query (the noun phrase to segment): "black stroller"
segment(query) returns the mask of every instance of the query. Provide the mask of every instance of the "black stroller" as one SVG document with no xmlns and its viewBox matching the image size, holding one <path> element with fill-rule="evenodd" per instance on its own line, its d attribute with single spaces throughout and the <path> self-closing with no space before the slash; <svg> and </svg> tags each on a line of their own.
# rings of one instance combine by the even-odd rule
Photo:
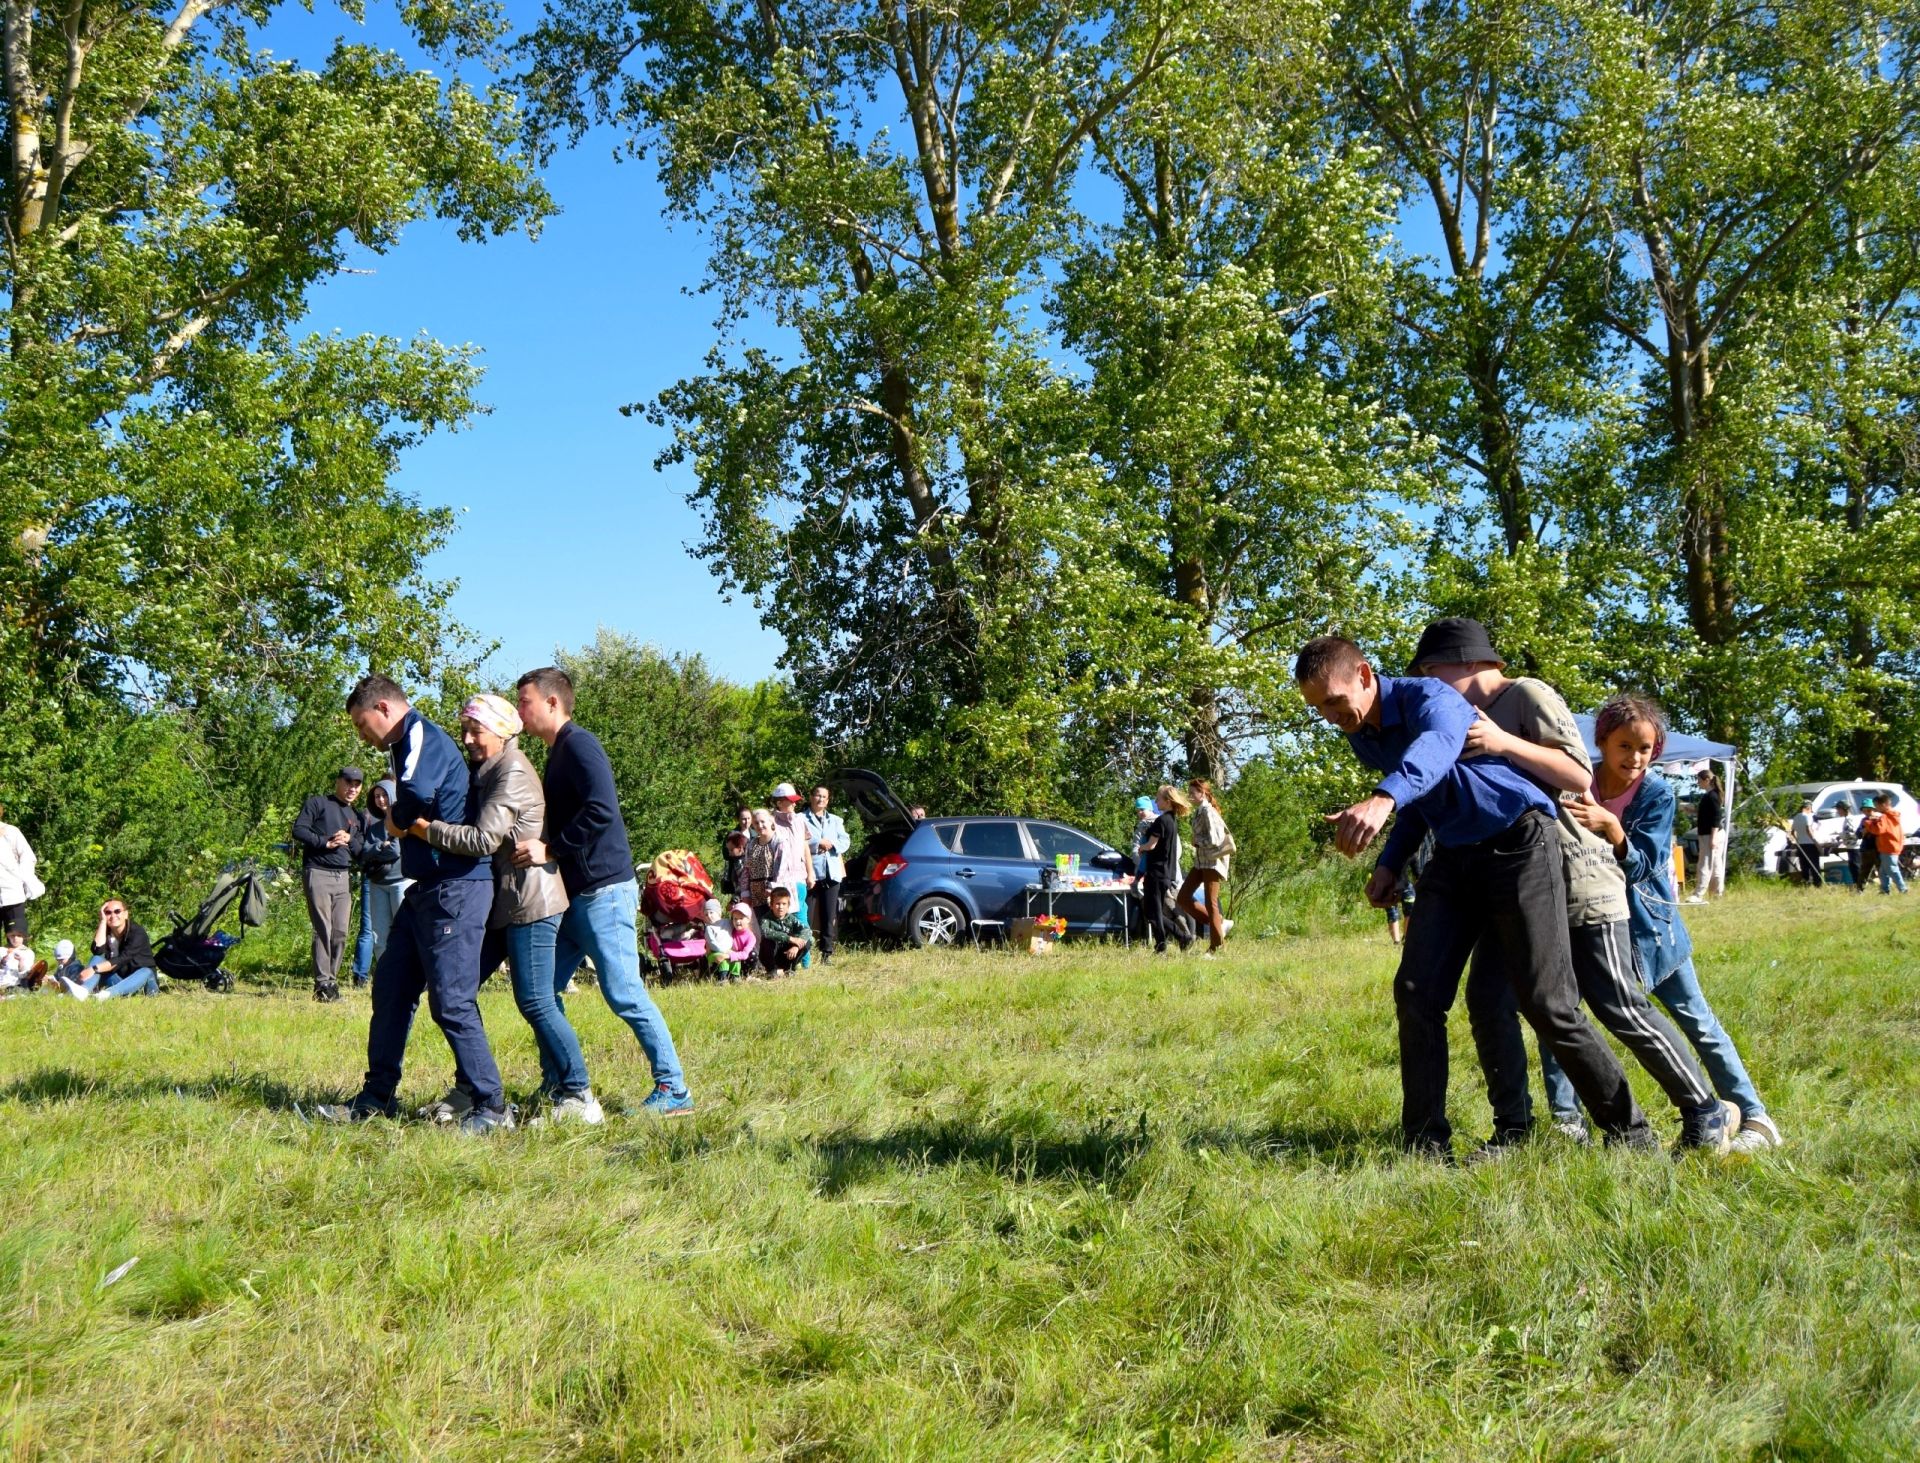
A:
<svg viewBox="0 0 1920 1463">
<path fill-rule="evenodd" d="M 157 943 L 155 954 L 159 970 L 173 979 L 202 981 L 209 991 L 224 992 L 233 989 L 233 978 L 221 968 L 228 952 L 243 940 L 246 928 L 258 928 L 265 920 L 267 895 L 259 866 L 249 863 L 230 867 L 222 872 L 209 896 L 189 921 L 173 911 L 174 929 Z M 240 934 L 232 936 L 216 927 L 237 902 Z"/>
</svg>

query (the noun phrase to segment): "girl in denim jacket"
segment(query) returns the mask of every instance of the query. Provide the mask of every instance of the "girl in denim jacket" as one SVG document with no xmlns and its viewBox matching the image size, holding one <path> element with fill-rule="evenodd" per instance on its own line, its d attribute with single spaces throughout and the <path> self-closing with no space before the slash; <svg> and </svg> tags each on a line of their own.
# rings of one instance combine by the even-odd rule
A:
<svg viewBox="0 0 1920 1463">
<path fill-rule="evenodd" d="M 1664 747 L 1667 725 L 1663 710 L 1651 698 L 1629 693 L 1611 697 L 1596 713 L 1594 736 L 1600 752 L 1590 795 L 1570 809 L 1576 819 L 1611 843 L 1627 877 L 1631 937 L 1639 975 L 1695 1048 L 1718 1094 L 1741 1108 L 1742 1125 L 1733 1148 L 1752 1151 L 1780 1146 L 1781 1134 L 1762 1103 L 1733 1042 L 1701 991 L 1673 882 L 1671 855 L 1676 798 L 1664 778 L 1646 776 Z"/>
</svg>

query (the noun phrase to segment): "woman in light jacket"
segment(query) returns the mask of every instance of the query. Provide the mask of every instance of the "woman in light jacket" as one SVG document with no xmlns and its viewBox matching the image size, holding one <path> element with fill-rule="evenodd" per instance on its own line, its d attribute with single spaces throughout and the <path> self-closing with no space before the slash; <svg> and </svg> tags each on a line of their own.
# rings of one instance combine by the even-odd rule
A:
<svg viewBox="0 0 1920 1463">
<path fill-rule="evenodd" d="M 37 875 L 37 857 L 21 830 L 0 818 L 0 944 L 4 943 L 6 929 L 18 928 L 26 937 L 29 933 L 25 905 L 45 891 Z"/>
<path fill-rule="evenodd" d="M 1193 866 L 1182 883 L 1175 902 L 1178 909 L 1187 911 L 1196 890 L 1204 890 L 1205 921 L 1209 929 L 1209 958 L 1221 947 L 1226 936 L 1226 923 L 1222 916 L 1220 892 L 1229 872 L 1230 857 L 1235 847 L 1209 780 L 1196 778 L 1187 785 L 1192 798 Z"/>
<path fill-rule="evenodd" d="M 543 839 L 545 806 L 541 779 L 515 742 L 522 725 L 514 707 L 496 695 L 476 695 L 461 710 L 461 739 L 474 766 L 470 804 L 476 809 L 471 825 L 418 819 L 408 831 L 440 850 L 469 857 L 491 857 L 495 889 L 480 961 L 483 973 L 507 959 L 516 1005 L 533 1030 L 539 1050 L 543 1092 L 552 1102 L 554 1115 L 577 1118 L 590 1124 L 602 1122 L 602 1111 L 591 1091 L 584 1055 L 555 990 L 554 954 L 559 922 L 569 903 L 557 866 L 552 862 L 521 869 L 512 863 L 516 842 Z M 457 1121 L 464 1094 L 455 1089 L 429 1116 Z"/>
</svg>

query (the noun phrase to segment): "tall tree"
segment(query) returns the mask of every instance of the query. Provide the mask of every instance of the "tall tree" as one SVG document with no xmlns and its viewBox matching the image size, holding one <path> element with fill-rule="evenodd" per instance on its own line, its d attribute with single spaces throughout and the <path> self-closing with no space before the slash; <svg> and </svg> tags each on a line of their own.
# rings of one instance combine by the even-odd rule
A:
<svg viewBox="0 0 1920 1463">
<path fill-rule="evenodd" d="M 254 43 L 275 5 L 191 0 L 164 9 L 127 0 L 4 0 L 6 147 L 0 166 L 0 289 L 10 302 L 0 329 L 0 525 L 13 552 L 0 662 L 26 697 L 81 686 L 186 700 L 233 683 L 291 686 L 349 658 L 420 670 L 450 635 L 442 589 L 419 574 L 449 521 L 394 492 L 387 482 L 400 454 L 424 432 L 469 418 L 478 374 L 468 353 L 433 343 L 299 334 L 311 287 L 343 268 L 352 249 L 389 250 L 411 220 L 437 214 L 472 238 L 537 223 L 549 205 L 518 142 L 519 120 L 510 97 L 412 69 L 393 53 L 342 43 L 316 68 L 277 58 Z M 485 57 L 499 38 L 500 16 L 482 0 L 450 0 L 408 10 L 416 36 L 450 60 Z"/>
<path fill-rule="evenodd" d="M 525 48 L 536 113 L 553 136 L 576 136 L 603 120 L 627 130 L 636 149 L 656 146 L 671 210 L 710 233 L 710 285 L 720 301 L 720 338 L 705 374 L 680 382 L 650 407 L 677 435 L 668 459 L 690 461 L 709 532 L 700 548 L 727 587 L 749 593 L 785 640 L 794 683 L 834 740 L 943 769 L 955 793 L 1006 799 L 997 764 L 1018 778 L 1058 711 L 1007 718 L 1030 682 L 1054 677 L 1056 654 L 1033 663 L 1062 559 L 1046 541 L 1072 503 L 1081 465 L 1055 451 L 1065 384 L 1022 315 L 1061 236 L 1067 193 L 1092 132 L 1195 34 L 1181 7 L 1159 4 L 936 5 L 900 0 L 669 4 L 554 0 Z M 747 321 L 777 326 L 761 344 L 741 338 Z"/>
<path fill-rule="evenodd" d="M 1608 324 L 1644 358 L 1644 405 L 1637 460 L 1641 484 L 1677 551 L 1674 590 L 1689 635 L 1682 659 L 1698 713 L 1713 733 L 1732 738 L 1777 711 L 1798 657 L 1777 654 L 1781 621 L 1825 569 L 1803 561 L 1784 574 L 1770 547 L 1807 516 L 1793 501 L 1791 461 L 1812 448 L 1792 422 L 1793 371 L 1817 367 L 1848 347 L 1841 308 L 1816 329 L 1803 329 L 1807 296 L 1855 255 L 1849 200 L 1913 147 L 1920 110 L 1920 9 L 1907 0 L 1819 1 L 1783 9 L 1700 0 L 1682 5 L 1635 3 L 1614 26 L 1597 27 L 1589 170 L 1602 188 L 1607 263 L 1633 288 L 1630 309 L 1609 308 Z"/>
<path fill-rule="evenodd" d="M 1415 489 L 1400 418 L 1343 389 L 1337 361 L 1352 331 L 1373 329 L 1381 308 L 1378 238 L 1392 213 L 1388 183 L 1330 134 L 1314 85 L 1329 16 L 1286 5 L 1200 7 L 1210 44 L 1173 59 L 1091 132 L 1100 168 L 1121 190 L 1119 218 L 1093 227 L 1069 261 L 1054 303 L 1066 343 L 1090 365 L 1088 400 L 1115 533 L 1162 610 L 1141 668 L 1170 703 L 1155 708 L 1193 773 L 1218 779 L 1231 768 L 1234 748 L 1270 731 L 1293 648 L 1331 623 L 1365 634 L 1405 581 L 1393 571 L 1416 545 L 1402 502 Z"/>
</svg>

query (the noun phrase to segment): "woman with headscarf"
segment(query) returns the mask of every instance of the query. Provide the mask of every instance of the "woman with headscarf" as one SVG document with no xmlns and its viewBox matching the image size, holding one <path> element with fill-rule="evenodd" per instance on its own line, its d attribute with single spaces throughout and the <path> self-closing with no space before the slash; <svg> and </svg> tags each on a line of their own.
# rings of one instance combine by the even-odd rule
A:
<svg viewBox="0 0 1920 1463">
<path fill-rule="evenodd" d="M 1220 891 L 1228 875 L 1230 857 L 1236 845 L 1220 811 L 1211 782 L 1197 777 L 1187 784 L 1192 800 L 1193 866 L 1180 888 L 1176 903 L 1184 911 L 1197 890 L 1204 891 L 1204 917 L 1209 933 L 1208 958 L 1212 957 L 1224 942 L 1227 927 L 1221 911 Z"/>
<path fill-rule="evenodd" d="M 515 742 L 522 724 L 514 707 L 498 695 L 482 694 L 468 699 L 461 712 L 461 739 L 473 768 L 470 804 L 475 810 L 471 825 L 417 819 L 407 831 L 437 849 L 468 857 L 491 857 L 495 890 L 480 959 L 483 973 L 507 960 L 517 1007 L 533 1029 L 540 1056 L 543 1095 L 551 1101 L 553 1115 L 598 1125 L 604 1113 L 591 1091 L 585 1059 L 555 990 L 555 947 L 561 917 L 569 903 L 557 866 L 552 861 L 520 869 L 512 861 L 517 842 L 543 839 L 546 807 L 541 779 Z M 443 1123 L 459 1121 L 472 1102 L 457 1084 L 447 1097 L 427 1110 L 426 1115 Z"/>
</svg>

